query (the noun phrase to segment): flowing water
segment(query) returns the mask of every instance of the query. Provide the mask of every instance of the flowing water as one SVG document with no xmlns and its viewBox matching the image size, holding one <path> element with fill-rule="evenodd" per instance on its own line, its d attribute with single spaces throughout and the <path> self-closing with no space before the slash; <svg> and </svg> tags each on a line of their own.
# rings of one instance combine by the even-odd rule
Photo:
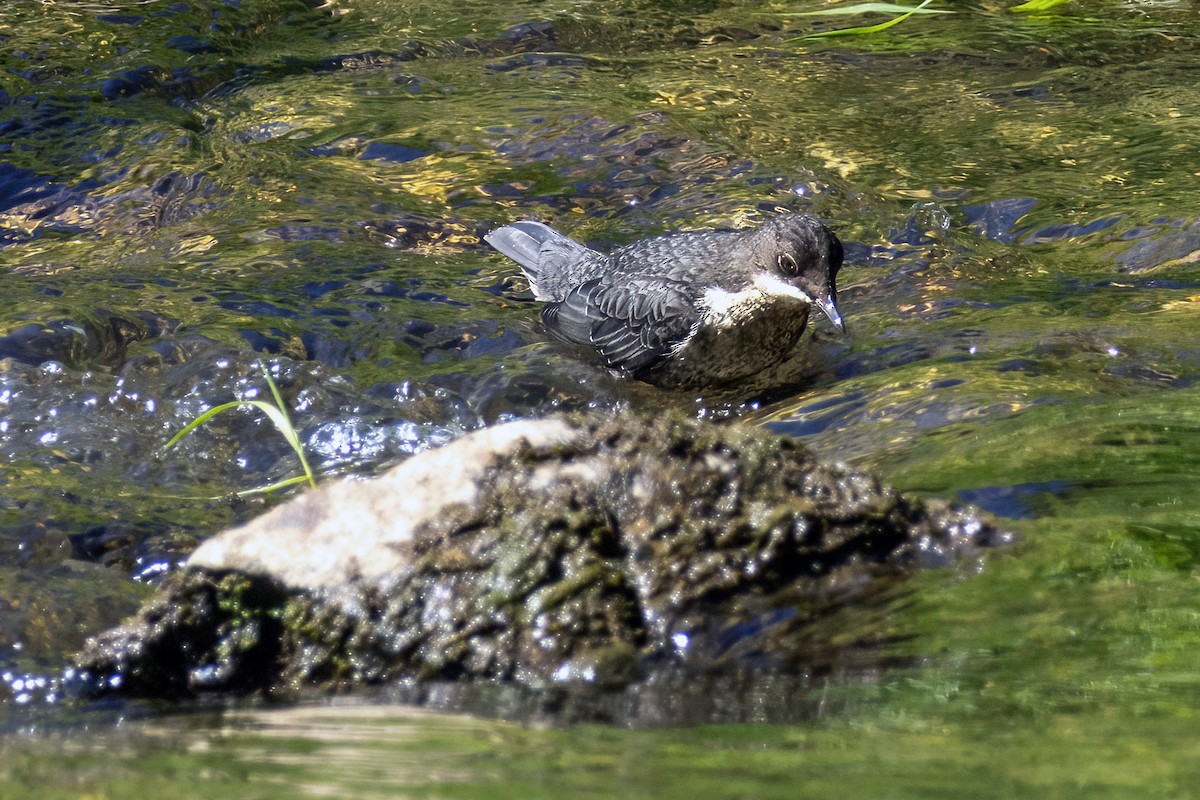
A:
<svg viewBox="0 0 1200 800">
<path fill-rule="evenodd" d="M 337 0 L 319 9 L 293 0 L 12 2 L 0 19 L 0 675 L 0 797 L 593 796 L 1192 797 L 1200 783 L 1200 319 L 1200 24 L 1189 2 L 1071 2 L 1041 14 L 1012 12 L 1003 3 L 940 2 L 955 14 L 915 17 L 874 36 L 796 39 L 811 30 L 862 24 L 857 18 L 783 16 L 817 4 L 725 1 Z M 269 422 L 249 411 L 226 414 L 166 452 L 166 440 L 208 407 L 267 395 L 258 360 L 276 376 L 314 464 L 324 474 L 374 471 L 481 425 L 563 409 L 671 406 L 763 424 L 912 491 L 971 501 L 1007 518 L 1023 542 L 976 573 L 928 572 L 870 608 L 844 609 L 847 640 L 863 629 L 887 643 L 869 666 L 759 689 L 726 714 L 694 709 L 636 716 L 646 727 L 535 726 L 516 700 L 473 719 L 375 702 L 166 714 L 139 706 L 75 708 L 59 701 L 57 672 L 84 637 L 118 621 L 203 537 L 275 501 L 232 494 L 294 475 L 299 463 Z M 822 216 L 848 245 L 839 301 L 851 332 L 845 340 L 817 324 L 804 387 L 751 404 L 668 394 L 615 381 L 546 344 L 526 286 L 477 236 L 497 224 L 534 216 L 601 247 L 671 230 L 751 225 L 783 207 Z"/>
</svg>

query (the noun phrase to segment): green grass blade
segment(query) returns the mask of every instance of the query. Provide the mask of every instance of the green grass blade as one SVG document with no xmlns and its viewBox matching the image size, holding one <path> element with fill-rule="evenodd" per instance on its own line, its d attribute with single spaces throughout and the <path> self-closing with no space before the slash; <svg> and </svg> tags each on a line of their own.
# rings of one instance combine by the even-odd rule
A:
<svg viewBox="0 0 1200 800">
<path fill-rule="evenodd" d="M 233 409 L 248 406 L 258 409 L 268 418 L 285 439 L 300 459 L 304 474 L 267 486 L 235 493 L 239 496 L 268 492 L 307 481 L 309 486 L 315 488 L 316 484 L 314 474 L 306 458 L 302 442 L 286 411 L 287 407 L 277 386 L 266 367 L 260 362 L 259 366 L 269 387 L 275 404 L 260 400 L 248 400 L 230 401 L 207 410 L 189 423 L 169 440 L 164 449 L 170 449 L 184 437 L 217 415 Z"/>
<path fill-rule="evenodd" d="M 266 365 L 258 361 L 259 368 L 268 386 L 275 401 L 277 407 L 282 410 L 287 408 L 281 394 Z"/>
<path fill-rule="evenodd" d="M 853 15 L 867 13 L 909 14 L 951 14 L 955 11 L 936 9 L 926 9 L 924 3 L 917 7 L 881 2 L 868 2 L 847 6 L 843 6 L 827 9 L 799 12 L 779 12 L 775 16 L 820 16 Z M 1031 2 L 1047 2 L 1056 3 L 1067 2 L 1067 0 L 1031 0 Z"/>
<path fill-rule="evenodd" d="M 198 416 L 172 437 L 164 447 L 164 449 L 169 449 L 179 442 L 181 439 L 212 418 L 219 414 L 229 410 L 246 404 L 246 401 L 232 401 L 211 408 Z"/>
<path fill-rule="evenodd" d="M 239 497 L 244 497 L 256 494 L 263 494 L 303 483 L 312 483 L 312 476 L 308 474 L 296 476 L 262 487 L 239 491 L 234 494 Z"/>
<path fill-rule="evenodd" d="M 294 450 L 301 446 L 298 435 L 284 411 L 266 401 L 256 400 L 254 401 L 244 401 L 244 404 L 253 406 L 265 414 Z"/>
<path fill-rule="evenodd" d="M 303 445 L 286 411 L 287 407 L 278 388 L 265 364 L 259 362 L 259 366 L 276 403 L 278 414 L 278 420 L 274 415 L 270 415 L 277 428 L 281 431 L 299 458 L 304 472 L 304 477 L 313 489 L 316 485 L 314 475 L 304 453 Z"/>
<path fill-rule="evenodd" d="M 920 12 L 933 0 L 924 0 L 919 6 L 907 8 L 906 12 L 890 20 L 874 25 L 848 28 L 812 33 L 788 41 L 793 41 L 797 39 L 814 39 L 853 35 L 860 35 L 877 33 L 899 24 L 913 15 Z"/>
<path fill-rule="evenodd" d="M 1020 12 L 1033 12 L 1044 11 L 1056 6 L 1070 1 L 1068 0 L 1028 0 L 1028 1 L 1015 6 L 1010 7 L 1009 11 Z"/>
</svg>

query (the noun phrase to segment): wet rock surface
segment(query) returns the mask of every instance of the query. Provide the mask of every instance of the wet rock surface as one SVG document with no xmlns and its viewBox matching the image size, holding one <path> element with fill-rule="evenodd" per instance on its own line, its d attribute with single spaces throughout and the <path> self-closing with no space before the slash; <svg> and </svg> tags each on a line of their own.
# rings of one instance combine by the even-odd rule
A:
<svg viewBox="0 0 1200 800">
<path fill-rule="evenodd" d="M 410 460 L 376 480 L 326 486 L 203 544 L 133 620 L 92 640 L 76 661 L 105 692 L 172 697 L 205 692 L 285 692 L 306 686 L 341 688 L 386 682 L 485 679 L 532 687 L 559 685 L 622 687 L 670 674 L 731 671 L 793 672 L 825 668 L 836 660 L 835 631 L 821 629 L 822 614 L 872 593 L 919 568 L 974 564 L 984 549 L 1010 538 L 972 509 L 902 496 L 866 473 L 822 463 L 797 442 L 739 426 L 721 426 L 668 415 L 656 421 L 569 417 L 491 427 Z"/>
</svg>

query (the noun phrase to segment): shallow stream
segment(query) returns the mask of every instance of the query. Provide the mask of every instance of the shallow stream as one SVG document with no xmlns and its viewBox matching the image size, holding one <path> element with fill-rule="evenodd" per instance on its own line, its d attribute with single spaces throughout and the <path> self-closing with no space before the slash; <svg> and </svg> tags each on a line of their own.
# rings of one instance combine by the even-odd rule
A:
<svg viewBox="0 0 1200 800">
<path fill-rule="evenodd" d="M 336 1 L 318 9 L 297 0 L 13 1 L 0 18 L 0 759 L 0 797 L 570 797 L 1191 797 L 1200 783 L 1200 282 L 1200 23 L 1190 2 L 1076 0 L 1043 13 L 1016 13 L 1000 2 L 938 2 L 953 14 L 917 16 L 876 35 L 797 39 L 805 33 L 884 19 L 784 16 L 817 4 L 722 0 Z M 223 415 L 167 453 L 162 446 L 201 411 L 229 400 L 266 397 L 257 361 L 268 363 L 320 473 L 373 472 L 481 425 L 565 409 L 662 407 L 759 423 L 914 492 L 969 500 L 1005 517 L 1022 542 L 977 573 L 930 571 L 870 607 L 844 609 L 847 640 L 868 629 L 884 648 L 840 671 L 754 691 L 726 710 L 634 715 L 649 727 L 531 727 L 515 700 L 474 719 L 376 703 L 163 715 L 144 707 L 64 709 L 55 689 L 64 658 L 89 635 L 118 621 L 202 538 L 279 500 L 232 494 L 295 475 L 300 465 L 270 423 L 251 411 Z M 617 381 L 545 343 L 526 284 L 477 236 L 500 223 L 532 216 L 601 248 L 670 230 L 748 226 L 782 208 L 821 216 L 847 243 L 840 302 L 850 336 L 817 325 L 804 387 L 766 399 L 677 396 Z"/>
</svg>

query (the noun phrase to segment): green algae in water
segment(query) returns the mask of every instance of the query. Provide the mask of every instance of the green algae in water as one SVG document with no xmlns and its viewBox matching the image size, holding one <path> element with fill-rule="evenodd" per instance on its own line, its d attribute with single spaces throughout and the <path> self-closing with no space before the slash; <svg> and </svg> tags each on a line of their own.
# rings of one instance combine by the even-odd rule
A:
<svg viewBox="0 0 1200 800">
<path fill-rule="evenodd" d="M 945 711 L 970 706 L 971 695 L 946 687 L 900 685 L 885 695 L 918 694 L 926 705 L 907 703 L 905 713 L 879 718 L 846 708 L 836 719 L 802 728 L 767 725 L 714 726 L 685 729 L 624 730 L 608 728 L 537 729 L 385 706 L 349 706 L 235 713 L 128 724 L 58 752 L 52 762 L 38 752 L 61 743 L 49 737 L 3 744 L 0 786 L 12 800 L 150 796 L 230 800 L 332 796 L 336 797 L 561 798 L 566 796 L 684 798 L 882 796 L 898 798 L 1025 797 L 1088 798 L 1186 798 L 1198 777 L 1193 715 L 1150 719 L 1083 713 L 1048 716 L 1034 728 L 973 724 Z M 1128 746 L 1131 733 L 1146 746 Z"/>
<path fill-rule="evenodd" d="M 1 58 L 7 97 L 32 99 L 0 106 L 0 125 L 33 124 L 2 157 L 60 187 L 101 180 L 102 225 L 78 217 L 0 251 L 7 277 L 1 328 L 103 305 L 148 306 L 217 341 L 237 346 L 245 330 L 270 333 L 286 354 L 303 357 L 303 334 L 314 330 L 362 345 L 344 372 L 363 386 L 400 376 L 489 375 L 497 360 L 434 361 L 394 335 L 398 319 L 450 326 L 463 316 L 504 326 L 536 317 L 534 309 L 485 290 L 505 275 L 498 259 L 468 249 L 473 224 L 529 215 L 564 222 L 582 237 L 617 242 L 673 228 L 737 224 L 790 191 L 879 258 L 847 265 L 845 306 L 854 337 L 836 378 L 769 412 L 784 422 L 830 415 L 811 442 L 907 487 L 940 494 L 1048 485 L 1024 499 L 1020 549 L 988 563 L 981 575 L 925 574 L 894 607 L 846 611 L 846 626 L 884 626 L 900 669 L 811 689 L 823 715 L 791 724 L 632 731 L 589 727 L 559 730 L 356 709 L 323 718 L 182 716 L 115 727 L 86 722 L 42 737 L 0 739 L 0 797 L 294 797 L 305 785 L 347 796 L 594 796 L 1189 797 L 1200 782 L 1197 604 L 1196 397 L 1194 214 L 1200 110 L 1194 72 L 1200 31 L 1187 6 L 1072 2 L 1043 17 L 971 10 L 896 26 L 884 35 L 785 45 L 789 32 L 757 29 L 762 4 L 575 2 L 561 10 L 535 3 L 352 2 L 334 16 L 299 3 L 254 1 L 171 12 L 168 1 L 102 9 L 142 17 L 141 24 L 100 22 L 94 3 L 10 3 Z M 86 462 L 87 448 L 24 452 L 5 464 L 5 521 L 21 526 L 41 495 L 57 495 L 52 536 L 28 540 L 40 554 L 101 520 L 136 517 L 166 526 L 181 511 Z M 513 60 L 439 46 L 554 15 L 558 50 L 585 63 Z M 62 646 L 55 624 L 96 626 L 107 589 L 19 597 L 60 606 L 25 641 L 29 648 Z M 667 147 L 646 152 L 657 171 L 639 174 L 586 151 L 588 126 Z M 457 219 L 447 248 L 407 253 L 403 235 L 378 224 L 400 214 Z M 412 39 L 434 53 L 408 63 L 321 72 L 310 67 L 326 57 L 403 48 Z M 146 65 L 158 79 L 183 66 L 190 81 L 102 102 L 104 82 Z M 983 242 L 966 209 L 1014 197 L 1038 201 Z M 894 242 L 914 203 L 944 204 L 950 224 L 903 249 Z M 137 194 L 172 171 L 205 176 L 142 218 Z M 5 590 L 52 576 L 5 538 Z M 463 305 L 374 294 L 381 270 Z M 359 145 L 374 139 L 428 153 L 408 161 L 358 160 Z M 165 47 L 169 38 L 196 34 L 219 11 L 206 53 Z M 196 522 L 198 536 L 235 515 L 211 509 Z M 235 299 L 243 295 L 274 302 L 263 314 Z M 303 287 L 350 281 L 313 300 Z M 1137 249 L 1175 235 L 1176 250 Z"/>
</svg>

